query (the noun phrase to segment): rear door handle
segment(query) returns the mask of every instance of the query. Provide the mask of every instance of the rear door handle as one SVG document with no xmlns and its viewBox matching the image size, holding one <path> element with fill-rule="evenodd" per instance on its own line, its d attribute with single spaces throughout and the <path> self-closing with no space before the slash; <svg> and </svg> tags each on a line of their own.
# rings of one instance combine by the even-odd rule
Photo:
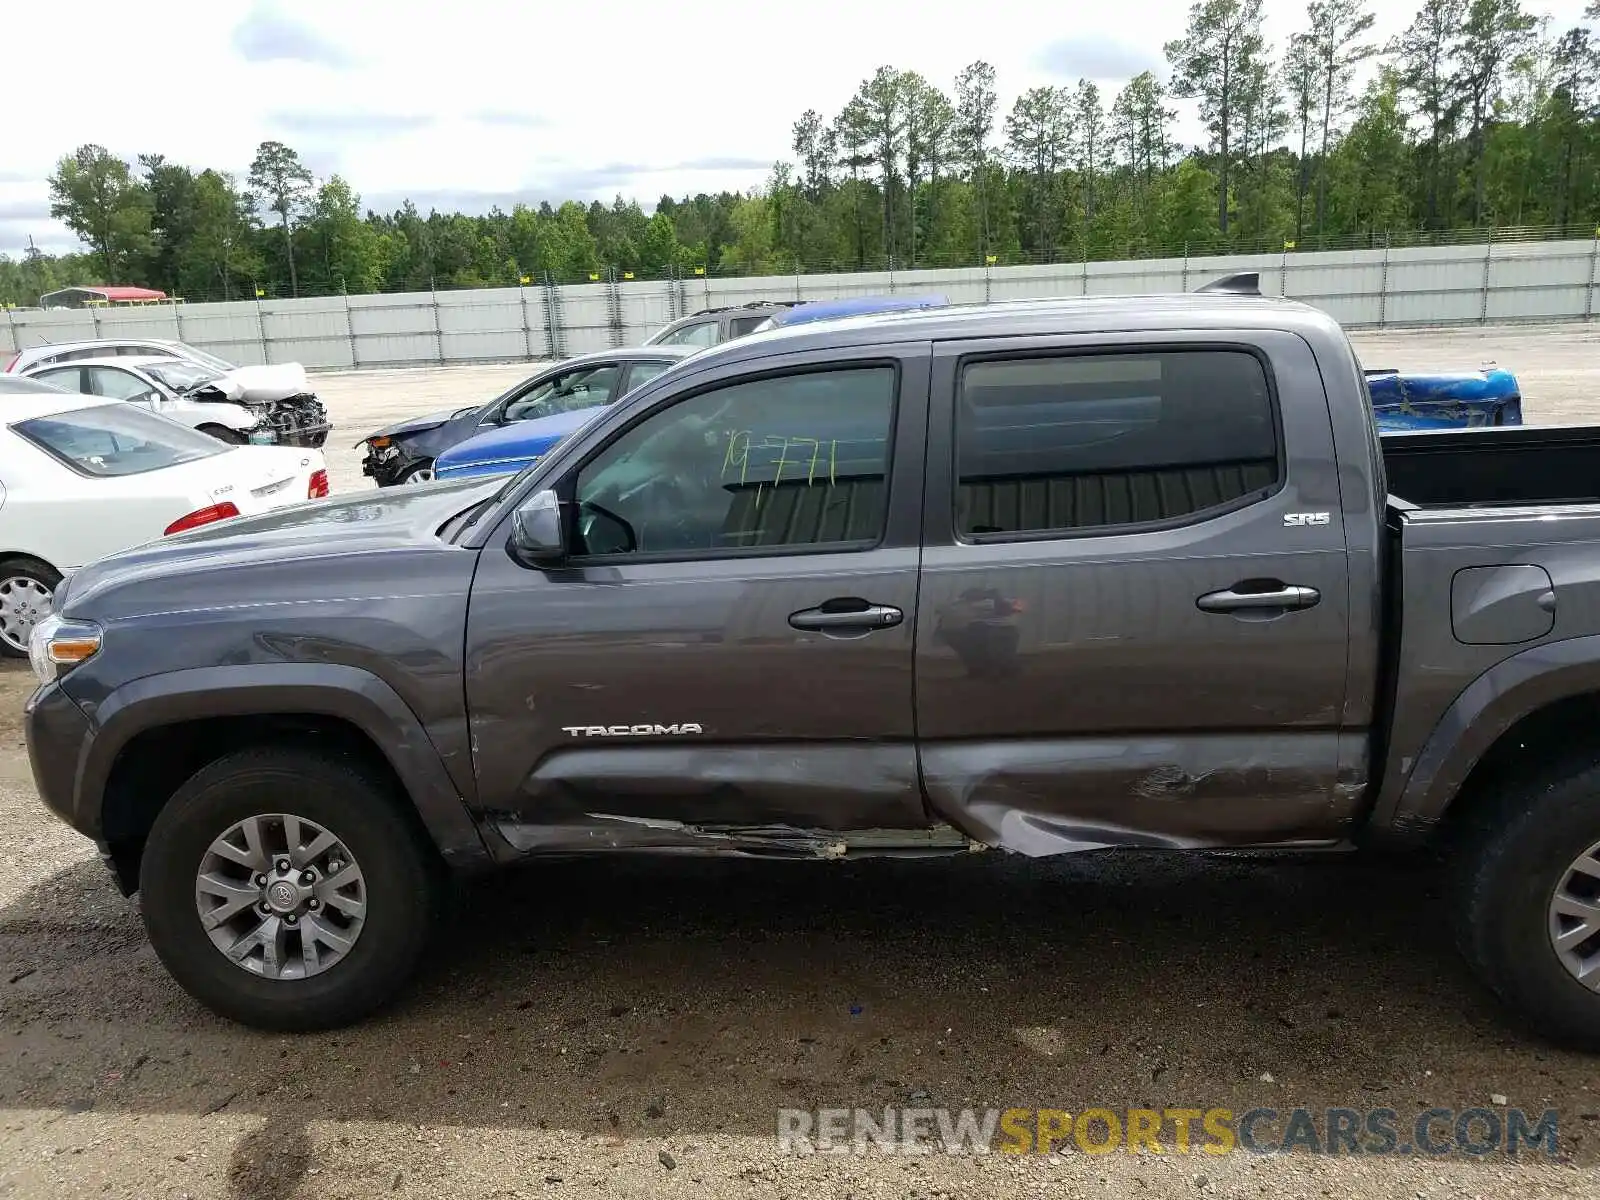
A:
<svg viewBox="0 0 1600 1200">
<path fill-rule="evenodd" d="M 1232 612 L 1244 610 L 1299 610 L 1312 607 L 1320 601 L 1320 594 L 1316 588 L 1294 585 L 1285 585 L 1269 591 L 1240 591 L 1225 589 L 1203 595 L 1197 599 L 1198 608 L 1208 612 Z"/>
<path fill-rule="evenodd" d="M 832 609 L 825 605 L 791 614 L 788 622 L 795 629 L 824 632 L 857 630 L 864 631 L 893 627 L 901 623 L 904 613 L 893 606 L 868 604 L 863 606 L 849 609 Z"/>
</svg>

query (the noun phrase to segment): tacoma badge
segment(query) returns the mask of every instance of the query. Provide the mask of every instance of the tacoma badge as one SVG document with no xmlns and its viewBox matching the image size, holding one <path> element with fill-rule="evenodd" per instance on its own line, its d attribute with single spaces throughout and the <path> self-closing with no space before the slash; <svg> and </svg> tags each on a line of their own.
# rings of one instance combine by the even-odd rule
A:
<svg viewBox="0 0 1600 1200">
<path fill-rule="evenodd" d="M 649 724 L 598 726 L 571 726 L 562 728 L 572 737 L 628 737 L 703 734 L 702 726 L 694 723 L 685 723 L 671 725 Z"/>
</svg>

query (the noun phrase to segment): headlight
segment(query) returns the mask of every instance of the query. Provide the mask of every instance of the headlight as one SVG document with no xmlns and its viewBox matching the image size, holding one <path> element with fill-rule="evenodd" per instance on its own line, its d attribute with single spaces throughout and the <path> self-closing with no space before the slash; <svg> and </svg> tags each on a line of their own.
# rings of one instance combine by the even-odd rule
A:
<svg viewBox="0 0 1600 1200">
<path fill-rule="evenodd" d="M 29 647 L 30 662 L 41 683 L 53 682 L 63 672 L 93 656 L 100 648 L 102 634 L 100 628 L 92 623 L 65 619 L 58 613 L 51 613 L 36 623 L 30 636 Z"/>
</svg>

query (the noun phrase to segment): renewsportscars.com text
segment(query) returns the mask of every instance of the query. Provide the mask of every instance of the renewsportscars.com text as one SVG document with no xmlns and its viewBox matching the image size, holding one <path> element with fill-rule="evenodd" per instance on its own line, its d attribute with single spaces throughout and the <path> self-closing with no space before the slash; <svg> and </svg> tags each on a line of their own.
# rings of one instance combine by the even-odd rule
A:
<svg viewBox="0 0 1600 1200">
<path fill-rule="evenodd" d="M 1516 1156 L 1527 1151 L 1558 1157 L 1558 1113 L 1552 1109 L 1533 1116 L 1518 1108 L 1432 1108 L 1405 1115 L 1393 1109 L 1311 1108 L 1235 1110 L 1195 1106 L 1157 1109 L 1090 1107 L 1077 1112 L 1054 1108 L 963 1109 L 921 1108 L 778 1110 L 777 1135 L 780 1151 L 799 1154 L 970 1154 L 1133 1153 L 1229 1155 L 1240 1151 L 1264 1156 L 1297 1152 L 1326 1155 Z"/>
</svg>

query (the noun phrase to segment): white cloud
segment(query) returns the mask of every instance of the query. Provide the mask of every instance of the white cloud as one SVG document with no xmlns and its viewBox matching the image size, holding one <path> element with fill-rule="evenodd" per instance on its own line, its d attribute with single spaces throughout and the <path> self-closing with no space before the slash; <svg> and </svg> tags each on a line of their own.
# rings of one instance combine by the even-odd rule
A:
<svg viewBox="0 0 1600 1200">
<path fill-rule="evenodd" d="M 319 172 L 339 171 L 372 204 L 409 195 L 424 200 L 607 199 L 619 191 L 651 204 L 661 195 L 758 186 L 775 159 L 790 159 L 791 123 L 809 106 L 831 116 L 880 64 L 912 69 L 947 87 L 965 64 L 981 56 L 997 67 L 1002 117 L 1017 93 L 1028 87 L 1149 64 L 1164 75 L 1163 43 L 1182 33 L 1188 0 L 1142 0 L 1094 8 L 1017 0 L 809 0 L 803 5 L 754 4 L 747 0 L 600 0 L 582 6 L 521 0 L 391 0 L 379 6 L 307 0 L 262 0 L 250 7 L 207 0 L 165 0 L 158 13 L 123 0 L 31 6 L 28 30 L 37 46 L 72 46 L 69 68 L 57 54 L 11 54 L 6 65 L 10 95 L 49 97 L 7 128 L 0 194 L 0 218 L 0 252 L 18 253 L 30 233 L 42 247 L 66 248 L 72 236 L 48 218 L 46 178 L 56 160 L 83 142 L 97 142 L 132 160 L 143 151 L 243 175 L 259 141 L 275 137 L 297 147 Z M 1302 0 L 1267 0 L 1269 37 L 1279 45 L 1304 22 Z M 1578 20 L 1584 0 L 1531 0 L 1563 26 Z M 1381 15 L 1378 34 L 1385 37 L 1407 24 L 1416 0 Z M 1108 103 L 1121 79 L 1100 78 Z M 1178 133 L 1198 138 L 1190 120 Z"/>
</svg>

